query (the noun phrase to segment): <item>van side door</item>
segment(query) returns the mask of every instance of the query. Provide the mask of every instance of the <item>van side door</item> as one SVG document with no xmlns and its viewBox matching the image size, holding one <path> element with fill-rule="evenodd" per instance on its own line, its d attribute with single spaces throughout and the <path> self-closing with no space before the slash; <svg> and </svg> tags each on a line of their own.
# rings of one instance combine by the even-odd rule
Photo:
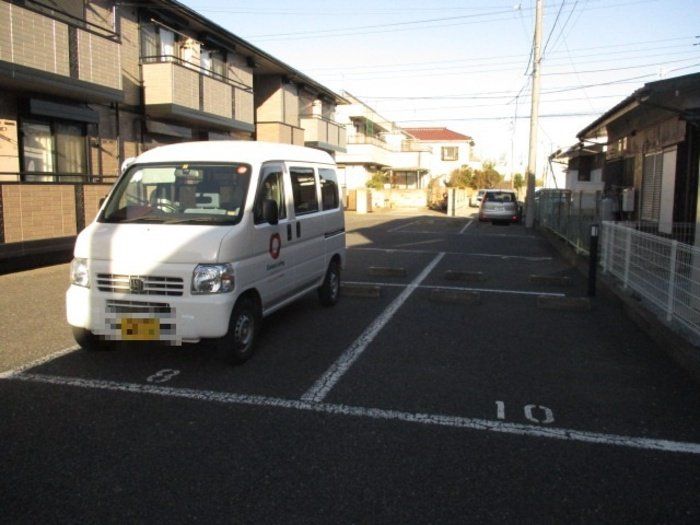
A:
<svg viewBox="0 0 700 525">
<path fill-rule="evenodd" d="M 282 300 L 292 292 L 294 285 L 294 274 L 292 253 L 286 245 L 286 234 L 290 221 L 287 192 L 287 187 L 284 180 L 284 168 L 281 163 L 263 165 L 253 207 L 253 233 L 252 238 L 253 256 L 249 261 L 250 266 L 248 270 L 253 276 L 255 286 L 260 293 L 264 308 L 267 308 Z M 275 225 L 269 223 L 263 216 L 263 203 L 266 199 L 276 201 L 278 209 L 279 222 Z"/>
<path fill-rule="evenodd" d="M 289 166 L 294 216 L 291 227 L 288 231 L 288 240 L 293 246 L 297 286 L 298 291 L 320 282 L 325 273 L 324 222 L 320 205 L 320 190 L 317 171 L 312 165 L 294 164 Z"/>
</svg>

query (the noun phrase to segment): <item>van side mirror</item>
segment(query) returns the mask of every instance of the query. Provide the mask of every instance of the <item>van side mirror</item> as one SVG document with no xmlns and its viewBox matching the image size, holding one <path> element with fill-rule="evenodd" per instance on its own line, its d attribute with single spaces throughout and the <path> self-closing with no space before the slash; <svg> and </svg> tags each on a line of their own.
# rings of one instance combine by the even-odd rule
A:
<svg viewBox="0 0 700 525">
<path fill-rule="evenodd" d="M 277 225 L 279 221 L 279 211 L 278 207 L 277 202 L 271 199 L 264 199 L 262 203 L 262 211 L 263 219 L 272 225 Z"/>
<path fill-rule="evenodd" d="M 99 206 L 102 207 L 102 206 L 106 200 L 106 195 L 105 197 L 101 197 L 99 201 Z"/>
</svg>

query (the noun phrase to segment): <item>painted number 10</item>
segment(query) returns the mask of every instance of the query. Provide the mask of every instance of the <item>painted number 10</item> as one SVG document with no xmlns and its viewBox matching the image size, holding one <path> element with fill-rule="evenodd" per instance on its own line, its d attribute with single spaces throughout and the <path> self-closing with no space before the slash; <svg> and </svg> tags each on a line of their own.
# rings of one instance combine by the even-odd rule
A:
<svg viewBox="0 0 700 525">
<path fill-rule="evenodd" d="M 525 418 L 533 423 L 546 424 L 550 424 L 554 422 L 554 418 L 552 410 L 550 408 L 540 405 L 527 404 L 523 409 Z M 496 401 L 497 415 L 497 419 L 502 420 L 506 420 L 505 407 L 505 403 L 502 401 Z"/>
</svg>

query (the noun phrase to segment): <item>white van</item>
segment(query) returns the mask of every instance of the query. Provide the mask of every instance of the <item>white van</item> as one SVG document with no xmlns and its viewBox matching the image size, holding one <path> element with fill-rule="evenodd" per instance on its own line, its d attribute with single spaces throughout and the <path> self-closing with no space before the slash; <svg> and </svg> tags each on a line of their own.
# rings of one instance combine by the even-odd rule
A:
<svg viewBox="0 0 700 525">
<path fill-rule="evenodd" d="M 77 238 L 71 270 L 71 284 L 67 294 L 67 317 L 77 342 L 87 350 L 109 348 L 114 340 L 158 341 L 176 345 L 210 338 L 225 351 L 232 363 L 244 363 L 251 355 L 262 318 L 312 290 L 317 290 L 322 305 L 335 305 L 340 293 L 340 273 L 345 261 L 345 232 L 335 164 L 331 156 L 319 150 L 282 144 L 239 141 L 188 142 L 156 148 L 137 157 L 118 180 L 94 220 Z"/>
</svg>

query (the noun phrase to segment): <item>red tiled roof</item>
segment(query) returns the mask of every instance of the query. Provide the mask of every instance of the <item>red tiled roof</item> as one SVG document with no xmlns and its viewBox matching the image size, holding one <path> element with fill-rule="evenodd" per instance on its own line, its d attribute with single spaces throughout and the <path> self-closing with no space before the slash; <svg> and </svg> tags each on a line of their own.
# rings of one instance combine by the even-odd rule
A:
<svg viewBox="0 0 700 525">
<path fill-rule="evenodd" d="M 472 141 L 471 137 L 467 136 L 445 128 L 401 128 L 407 133 L 417 140 L 430 141 Z"/>
</svg>

